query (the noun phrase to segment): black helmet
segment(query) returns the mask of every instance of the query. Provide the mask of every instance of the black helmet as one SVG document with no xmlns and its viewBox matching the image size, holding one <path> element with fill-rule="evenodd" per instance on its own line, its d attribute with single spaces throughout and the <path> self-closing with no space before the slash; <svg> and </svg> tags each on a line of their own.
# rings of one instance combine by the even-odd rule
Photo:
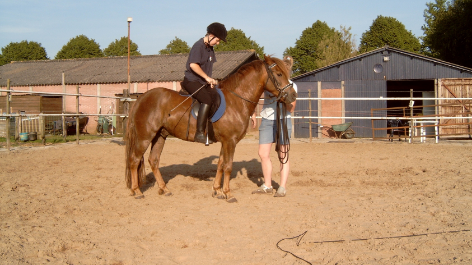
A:
<svg viewBox="0 0 472 265">
<path fill-rule="evenodd" d="M 207 33 L 213 34 L 213 35 L 222 40 L 226 42 L 227 31 L 224 25 L 220 23 L 216 22 L 214 22 L 207 27 Z"/>
</svg>

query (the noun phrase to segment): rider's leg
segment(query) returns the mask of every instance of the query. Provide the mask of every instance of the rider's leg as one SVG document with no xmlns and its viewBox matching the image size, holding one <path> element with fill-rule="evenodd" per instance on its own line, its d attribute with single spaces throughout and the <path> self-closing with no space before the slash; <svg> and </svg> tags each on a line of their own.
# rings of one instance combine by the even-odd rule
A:
<svg viewBox="0 0 472 265">
<path fill-rule="evenodd" d="M 206 143 L 206 139 L 205 130 L 207 123 L 208 117 L 210 110 L 210 105 L 203 103 L 201 103 L 198 114 L 197 121 L 197 125 L 196 132 L 194 140 L 196 142 L 202 143 Z"/>
</svg>

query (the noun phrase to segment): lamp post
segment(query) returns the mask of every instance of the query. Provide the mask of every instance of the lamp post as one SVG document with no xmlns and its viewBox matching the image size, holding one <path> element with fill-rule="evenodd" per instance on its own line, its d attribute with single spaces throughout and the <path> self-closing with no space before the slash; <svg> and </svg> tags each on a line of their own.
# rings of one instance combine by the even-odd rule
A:
<svg viewBox="0 0 472 265">
<path fill-rule="evenodd" d="M 128 79 L 128 92 L 130 89 L 130 25 L 132 21 L 132 17 L 128 17 L 127 22 L 128 20 L 128 65 L 127 69 Z"/>
<path fill-rule="evenodd" d="M 129 100 L 128 99 L 130 95 L 130 48 L 130 24 L 132 21 L 132 17 L 128 17 L 127 21 L 128 23 L 128 63 L 127 67 L 128 83 L 128 88 L 123 90 L 123 97 L 127 100 Z M 129 111 L 129 101 L 125 101 L 124 100 L 123 107 L 125 116 L 124 116 L 122 125 L 123 127 L 123 138 L 125 142 L 126 140 L 127 122 L 127 118 Z"/>
</svg>

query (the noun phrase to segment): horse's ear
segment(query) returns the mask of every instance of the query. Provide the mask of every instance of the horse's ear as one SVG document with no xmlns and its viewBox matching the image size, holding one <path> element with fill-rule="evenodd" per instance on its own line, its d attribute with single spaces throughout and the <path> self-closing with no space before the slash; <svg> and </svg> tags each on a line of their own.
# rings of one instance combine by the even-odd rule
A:
<svg viewBox="0 0 472 265">
<path fill-rule="evenodd" d="M 287 55 L 285 57 L 284 55 L 283 61 L 285 64 L 288 70 L 291 71 L 291 70 L 293 66 L 293 58 L 291 56 Z"/>
<path fill-rule="evenodd" d="M 264 54 L 264 61 L 267 62 L 268 62 L 268 61 L 270 57 L 269 55 Z"/>
</svg>

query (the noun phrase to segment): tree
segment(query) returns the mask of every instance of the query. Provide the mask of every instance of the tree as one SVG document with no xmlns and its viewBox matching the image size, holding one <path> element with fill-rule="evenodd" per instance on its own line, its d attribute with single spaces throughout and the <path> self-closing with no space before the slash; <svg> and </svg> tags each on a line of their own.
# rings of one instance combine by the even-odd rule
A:
<svg viewBox="0 0 472 265">
<path fill-rule="evenodd" d="M 89 38 L 84 35 L 80 35 L 74 38 L 73 38 L 65 45 L 62 48 L 56 55 L 55 59 L 64 59 L 83 58 L 104 57 L 103 53 L 100 48 L 99 44 L 95 42 L 95 40 Z"/>
<path fill-rule="evenodd" d="M 41 45 L 41 44 L 33 41 L 29 42 L 25 40 L 20 42 L 12 42 L 6 46 L 2 48 L 2 53 L 0 57 L 0 66 L 11 62 L 12 61 L 17 61 L 40 60 L 46 60 L 48 59 L 46 51 Z"/>
<path fill-rule="evenodd" d="M 128 38 L 126 37 L 122 37 L 119 41 L 117 38 L 114 42 L 110 43 L 108 47 L 107 48 L 103 50 L 104 55 L 107 56 L 127 56 L 128 54 Z M 134 43 L 130 40 L 130 55 L 133 56 L 140 56 L 141 54 L 138 50 L 138 45 Z"/>
<path fill-rule="evenodd" d="M 411 32 L 407 30 L 403 24 L 393 17 L 386 17 L 379 15 L 373 22 L 373 23 L 367 31 L 363 33 L 360 42 L 359 52 L 363 53 L 380 48 L 386 45 L 408 51 L 417 53 L 420 51 L 421 45 L 418 39 Z"/>
<path fill-rule="evenodd" d="M 432 48 L 432 43 L 433 41 L 432 36 L 436 29 L 436 23 L 440 17 L 444 16 L 448 8 L 449 4 L 446 0 L 436 0 L 436 3 L 426 3 L 427 8 L 424 12 L 424 16 L 426 24 L 421 27 L 425 35 L 419 38 L 422 40 L 421 54 L 422 53 L 428 56 L 435 57 L 439 56 L 438 52 Z"/>
<path fill-rule="evenodd" d="M 336 30 L 330 27 L 325 23 L 318 20 L 310 27 L 305 29 L 302 33 L 301 37 L 297 39 L 294 47 L 289 47 L 284 51 L 284 55 L 288 55 L 292 56 L 294 61 L 293 70 L 293 74 L 294 76 L 308 72 L 319 68 L 323 66 L 322 59 L 323 61 L 323 53 L 325 49 L 320 43 L 336 34 Z"/>
<path fill-rule="evenodd" d="M 186 42 L 176 37 L 175 38 L 175 39 L 170 42 L 166 47 L 166 48 L 159 51 L 159 54 L 173 54 L 184 53 L 188 53 L 190 52 L 190 48 Z"/>
<path fill-rule="evenodd" d="M 438 14 L 435 18 L 430 27 L 427 27 L 425 32 L 426 36 L 424 37 L 426 44 L 433 55 L 440 59 L 467 67 L 472 67 L 472 56 L 471 52 L 472 46 L 472 0 L 456 0 L 451 3 L 444 4 L 446 10 Z M 437 1 L 436 4 L 440 4 L 442 3 Z"/>
<path fill-rule="evenodd" d="M 322 40 L 319 44 L 318 48 L 321 52 L 319 67 L 323 67 L 334 63 L 354 56 L 357 54 L 357 50 L 354 38 L 350 32 L 351 28 L 347 28 L 341 25 L 340 31 L 336 31 L 334 35 L 325 35 Z"/>
<path fill-rule="evenodd" d="M 259 46 L 255 41 L 245 35 L 245 34 L 242 30 L 238 29 L 231 28 L 227 33 L 226 42 L 220 42 L 220 44 L 215 47 L 215 51 L 232 51 L 245 50 L 254 49 L 259 58 L 263 58 L 264 54 L 264 47 Z"/>
</svg>

